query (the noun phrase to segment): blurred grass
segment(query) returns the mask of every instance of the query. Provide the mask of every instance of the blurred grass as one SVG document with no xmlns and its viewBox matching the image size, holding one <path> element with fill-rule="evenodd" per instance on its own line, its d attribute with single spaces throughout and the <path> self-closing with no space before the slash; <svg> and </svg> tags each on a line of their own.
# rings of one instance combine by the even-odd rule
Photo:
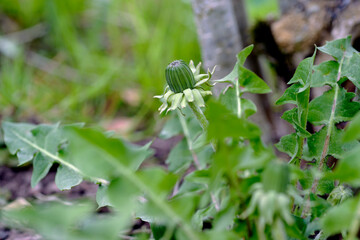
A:
<svg viewBox="0 0 360 240">
<path fill-rule="evenodd" d="M 0 79 L 0 116 L 4 119 L 19 121 L 60 121 L 65 122 L 84 121 L 92 123 L 121 116 L 134 118 L 137 123 L 153 124 L 145 118 L 152 119 L 158 114 L 154 112 L 160 104 L 151 97 L 163 91 L 164 81 L 164 70 L 167 64 L 175 59 L 200 61 L 200 54 L 190 2 L 175 0 L 156 0 L 152 1 L 134 0 L 30 0 L 0 0 L 0 37 L 5 38 L 11 34 L 31 27 L 40 23 L 45 25 L 46 34 L 24 44 L 16 44 L 20 39 L 11 39 L 18 52 L 10 58 L 1 54 Z"/>
<path fill-rule="evenodd" d="M 246 6 L 249 18 L 249 22 L 252 24 L 258 20 L 263 20 L 267 18 L 270 14 L 273 17 L 278 17 L 280 13 L 279 12 L 278 0 L 245 0 L 246 4 Z"/>
<path fill-rule="evenodd" d="M 126 129 L 129 134 L 137 130 L 144 130 L 141 135 L 151 135 L 156 127 L 156 123 L 159 116 L 156 110 L 160 103 L 151 97 L 162 93 L 164 84 L 164 70 L 167 64 L 176 59 L 200 61 L 200 53 L 190 0 L 50 0 L 0 0 L 0 120 L 35 122 L 73 122 L 84 121 L 91 124 L 116 125 Z M 276 0 L 246 0 L 251 21 L 274 10 Z M 112 124 L 113 119 L 120 119 L 120 123 Z"/>
</svg>

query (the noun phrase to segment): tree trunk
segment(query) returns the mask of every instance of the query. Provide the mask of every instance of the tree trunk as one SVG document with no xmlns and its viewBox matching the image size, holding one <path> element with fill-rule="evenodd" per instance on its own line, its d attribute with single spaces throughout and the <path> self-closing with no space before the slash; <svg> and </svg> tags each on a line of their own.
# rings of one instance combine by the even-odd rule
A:
<svg viewBox="0 0 360 240">
<path fill-rule="evenodd" d="M 217 67 L 214 78 L 221 78 L 231 71 L 236 61 L 236 55 L 243 47 L 235 17 L 232 2 L 231 0 L 193 0 L 192 3 L 196 21 L 199 41 L 201 46 L 202 57 L 205 69 L 212 68 L 216 65 Z M 218 96 L 223 86 L 220 85 L 215 88 L 214 94 Z"/>
</svg>

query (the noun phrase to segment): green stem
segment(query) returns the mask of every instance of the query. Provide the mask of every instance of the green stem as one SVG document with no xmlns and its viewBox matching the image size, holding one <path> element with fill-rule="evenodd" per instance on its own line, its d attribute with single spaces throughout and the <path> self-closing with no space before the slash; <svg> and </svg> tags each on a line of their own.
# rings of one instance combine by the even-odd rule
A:
<svg viewBox="0 0 360 240">
<path fill-rule="evenodd" d="M 199 106 L 198 106 L 193 102 L 188 102 L 188 104 L 194 114 L 201 126 L 204 131 L 208 131 L 207 130 L 209 124 L 208 121 L 202 111 Z"/>
<path fill-rule="evenodd" d="M 185 118 L 184 117 L 180 112 L 181 111 L 177 110 L 177 114 L 180 121 L 180 123 L 182 127 L 185 138 L 187 142 L 188 146 L 193 158 L 194 162 L 195 165 L 197 169 L 201 169 L 201 167 L 196 154 L 193 150 L 193 143 L 190 136 L 190 132 Z"/>
<path fill-rule="evenodd" d="M 241 102 L 241 94 L 240 90 L 239 81 L 236 81 L 235 86 L 236 93 L 237 105 L 237 114 L 238 118 L 241 118 L 242 109 Z"/>
<path fill-rule="evenodd" d="M 197 119 L 201 126 L 204 131 L 207 131 L 209 125 L 208 121 L 199 106 L 198 106 L 193 102 L 188 102 L 188 104 L 193 113 Z M 215 151 L 216 150 L 214 142 L 211 142 L 212 149 Z"/>
<path fill-rule="evenodd" d="M 306 129 L 307 125 L 307 121 L 309 108 L 310 90 L 310 87 L 307 88 L 307 89 L 298 95 L 297 95 L 297 101 L 299 106 L 298 109 L 298 120 L 302 128 Z M 299 136 L 297 138 L 297 145 L 298 147 L 296 155 L 288 162 L 290 163 L 297 162 L 295 163 L 300 164 L 301 159 L 303 151 L 304 142 L 304 138 Z M 298 100 L 300 98 L 304 99 L 308 99 L 306 101 L 302 100 L 303 101 Z"/>
<path fill-rule="evenodd" d="M 179 110 L 177 110 L 178 118 L 179 116 L 180 123 L 182 126 L 185 138 L 186 138 L 188 146 L 193 158 L 195 166 L 197 170 L 201 169 L 201 166 L 198 160 L 197 154 L 195 152 L 192 147 L 194 145 L 190 136 L 190 132 L 186 121 L 184 117 Z M 220 207 L 218 203 L 214 194 L 212 193 L 210 193 L 211 200 L 213 203 L 216 210 L 219 211 L 220 209 Z M 209 187 L 207 186 L 209 185 L 205 184 L 207 188 Z"/>
<path fill-rule="evenodd" d="M 319 171 L 322 171 L 324 166 L 326 157 L 328 152 L 330 142 L 330 138 L 334 124 L 335 114 L 338 96 L 339 90 L 339 86 L 337 83 L 340 80 L 341 76 L 342 65 L 344 60 L 344 56 L 343 56 L 340 62 L 337 78 L 337 79 L 335 86 L 335 92 L 332 107 L 331 113 L 328 126 L 327 133 L 322 153 L 320 160 L 319 166 L 318 167 Z M 316 177 L 314 181 L 311 190 L 315 195 L 319 182 L 319 177 Z"/>
</svg>

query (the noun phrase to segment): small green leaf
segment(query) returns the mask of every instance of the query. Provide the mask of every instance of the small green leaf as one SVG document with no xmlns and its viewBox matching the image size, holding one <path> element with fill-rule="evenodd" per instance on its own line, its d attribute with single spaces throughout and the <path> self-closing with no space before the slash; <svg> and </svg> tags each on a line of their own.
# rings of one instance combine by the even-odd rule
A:
<svg viewBox="0 0 360 240">
<path fill-rule="evenodd" d="M 348 38 L 338 39 L 333 41 L 327 42 L 324 46 L 320 47 L 318 47 L 319 50 L 334 57 L 336 60 L 340 62 L 343 56 L 347 57 L 351 57 L 352 54 L 357 51 L 351 46 L 351 36 L 346 37 Z"/>
</svg>

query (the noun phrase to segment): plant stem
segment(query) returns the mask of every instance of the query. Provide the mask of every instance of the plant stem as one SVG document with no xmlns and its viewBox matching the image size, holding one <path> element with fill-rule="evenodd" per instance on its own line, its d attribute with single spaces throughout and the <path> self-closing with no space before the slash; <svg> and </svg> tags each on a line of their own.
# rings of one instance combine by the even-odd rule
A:
<svg viewBox="0 0 360 240">
<path fill-rule="evenodd" d="M 193 161 L 194 159 L 194 164 L 197 170 L 201 169 L 201 166 L 198 160 L 198 158 L 195 152 L 192 147 L 194 145 L 190 136 L 190 132 L 186 121 L 184 117 L 180 112 L 178 109 L 177 112 L 180 122 L 182 126 L 185 138 L 186 138 L 189 149 L 192 155 Z M 220 209 L 220 207 L 218 203 L 214 194 L 210 192 L 211 200 L 213 203 L 216 210 L 217 211 L 221 210 Z M 206 183 L 206 187 L 208 188 L 208 186 Z"/>
<path fill-rule="evenodd" d="M 207 130 L 209 124 L 208 121 L 202 111 L 199 106 L 192 102 L 188 102 L 188 104 L 195 116 L 199 122 L 204 131 L 208 131 Z"/>
<path fill-rule="evenodd" d="M 242 108 L 241 103 L 241 97 L 240 99 L 241 95 L 240 90 L 239 81 L 236 81 L 235 86 L 236 93 L 237 105 L 237 114 L 238 118 L 241 118 L 242 109 L 241 106 Z"/>
<path fill-rule="evenodd" d="M 180 112 L 181 111 L 177 110 L 177 114 L 180 121 L 180 123 L 182 127 L 185 138 L 187 141 L 188 146 L 193 158 L 194 162 L 195 165 L 197 169 L 201 169 L 201 167 L 196 154 L 193 149 L 193 143 L 190 136 L 190 132 L 186 121 L 184 117 Z"/>
<path fill-rule="evenodd" d="M 209 125 L 208 121 L 199 106 L 192 102 L 188 102 L 188 104 L 190 108 L 194 114 L 201 126 L 204 131 L 207 131 Z M 214 151 L 215 152 L 216 150 L 214 142 L 209 143 L 211 144 L 212 148 Z"/>
<path fill-rule="evenodd" d="M 326 157 L 328 152 L 330 141 L 330 137 L 334 126 L 334 122 L 336 107 L 339 90 L 339 87 L 337 83 L 340 79 L 341 77 L 341 73 L 342 65 L 344 60 L 344 56 L 343 56 L 340 62 L 337 78 L 337 80 L 335 86 L 335 92 L 332 107 L 331 113 L 328 126 L 327 133 L 320 161 L 318 168 L 321 172 L 322 171 L 324 166 Z M 311 192 L 315 194 L 319 183 L 319 177 L 316 177 L 313 183 L 311 190 Z"/>
</svg>

